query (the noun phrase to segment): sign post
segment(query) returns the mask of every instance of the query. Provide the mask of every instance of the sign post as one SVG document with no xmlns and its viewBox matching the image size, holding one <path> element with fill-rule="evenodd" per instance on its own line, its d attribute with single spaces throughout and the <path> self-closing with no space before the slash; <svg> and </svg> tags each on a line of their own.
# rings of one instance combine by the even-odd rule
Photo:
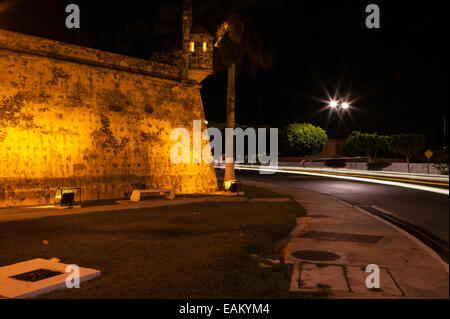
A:
<svg viewBox="0 0 450 319">
<path fill-rule="evenodd" d="M 425 154 L 425 155 L 427 158 L 427 174 L 430 174 L 429 167 L 430 163 L 430 159 L 433 154 L 433 152 L 429 149 L 427 149 L 424 154 Z"/>
</svg>

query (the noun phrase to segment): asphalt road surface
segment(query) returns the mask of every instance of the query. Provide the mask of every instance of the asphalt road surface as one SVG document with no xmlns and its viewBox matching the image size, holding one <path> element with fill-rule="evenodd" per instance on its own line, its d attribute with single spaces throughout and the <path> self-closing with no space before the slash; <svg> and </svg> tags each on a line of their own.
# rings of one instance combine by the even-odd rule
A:
<svg viewBox="0 0 450 319">
<path fill-rule="evenodd" d="M 396 217 L 401 220 L 406 221 L 423 229 L 436 236 L 446 242 L 448 247 L 449 237 L 449 197 L 445 195 L 400 187 L 365 182 L 347 181 L 325 177 L 295 175 L 283 174 L 279 173 L 268 175 L 261 175 L 257 172 L 236 170 L 236 178 L 244 183 L 248 180 L 280 184 L 297 190 L 305 189 L 330 195 L 353 205 L 372 207 L 378 210 Z M 218 178 L 223 177 L 224 169 L 216 169 Z"/>
</svg>

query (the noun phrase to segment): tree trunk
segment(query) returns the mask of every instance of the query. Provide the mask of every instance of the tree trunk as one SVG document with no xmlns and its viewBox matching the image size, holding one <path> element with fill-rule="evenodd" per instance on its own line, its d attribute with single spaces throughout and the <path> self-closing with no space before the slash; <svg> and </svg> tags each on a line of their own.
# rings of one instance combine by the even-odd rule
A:
<svg viewBox="0 0 450 319">
<path fill-rule="evenodd" d="M 409 156 L 406 156 L 406 160 L 408 169 L 408 173 L 410 173 L 410 165 Z"/>
<path fill-rule="evenodd" d="M 235 128 L 235 63 L 228 67 L 228 73 L 227 96 L 227 123 L 226 128 Z M 230 163 L 226 163 L 224 181 L 235 180 L 234 159 L 234 138 L 226 139 L 225 142 L 229 148 L 233 150 L 231 155 L 234 160 Z"/>
<path fill-rule="evenodd" d="M 371 154 L 370 152 L 366 152 L 366 154 L 368 158 L 368 164 L 371 164 L 372 163 L 372 159 Z"/>
</svg>

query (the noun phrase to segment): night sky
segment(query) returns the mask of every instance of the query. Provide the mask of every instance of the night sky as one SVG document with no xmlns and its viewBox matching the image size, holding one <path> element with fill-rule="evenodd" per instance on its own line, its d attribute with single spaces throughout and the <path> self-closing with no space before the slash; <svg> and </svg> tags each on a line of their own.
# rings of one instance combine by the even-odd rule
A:
<svg viewBox="0 0 450 319">
<path fill-rule="evenodd" d="M 276 65 L 271 69 L 262 71 L 253 78 L 241 71 L 236 82 L 236 121 L 240 124 L 259 124 L 280 127 L 291 122 L 308 122 L 325 128 L 330 137 L 338 137 L 338 116 L 328 117 L 328 110 L 321 110 L 326 106 L 327 94 L 342 96 L 347 95 L 353 100 L 351 111 L 342 118 L 339 135 L 343 137 L 352 130 L 375 131 L 382 133 L 417 132 L 426 134 L 429 146 L 443 141 L 443 117 L 448 115 L 448 1 L 429 1 L 418 3 L 407 1 L 274 1 L 240 0 L 235 7 L 242 14 L 250 18 L 273 49 Z M 177 43 L 181 30 L 180 1 L 138 1 L 114 2 L 110 1 L 0 0 L 0 28 L 54 39 L 147 59 L 154 52 L 168 47 L 168 43 Z M 209 121 L 224 122 L 226 106 L 226 72 L 221 71 L 203 81 L 202 92 L 206 117 Z M 235 1 L 218 1 L 194 0 L 194 23 L 207 21 L 222 8 L 228 9 Z M 81 10 L 81 30 L 69 30 L 65 28 L 65 6 L 69 3 L 78 3 Z M 371 3 L 379 4 L 381 11 L 381 29 L 367 29 L 365 7 Z"/>
</svg>

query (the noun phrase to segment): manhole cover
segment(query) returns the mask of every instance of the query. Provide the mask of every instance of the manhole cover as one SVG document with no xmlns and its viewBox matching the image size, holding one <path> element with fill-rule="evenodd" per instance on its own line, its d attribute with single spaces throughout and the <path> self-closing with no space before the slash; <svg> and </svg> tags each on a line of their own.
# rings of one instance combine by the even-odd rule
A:
<svg viewBox="0 0 450 319">
<path fill-rule="evenodd" d="M 292 256 L 299 259 L 302 259 L 314 261 L 329 261 L 336 260 L 341 258 L 340 256 L 331 252 L 324 251 L 306 250 L 299 250 L 301 251 L 296 251 L 292 253 Z"/>
<path fill-rule="evenodd" d="M 361 243 L 370 243 L 374 244 L 378 242 L 382 237 L 382 236 L 369 235 L 363 234 L 344 233 L 326 232 L 314 231 L 310 231 L 300 236 L 300 237 L 307 238 L 323 240 L 338 241 L 356 242 Z"/>
<path fill-rule="evenodd" d="M 35 282 L 53 277 L 59 275 L 63 274 L 62 272 L 49 270 L 47 269 L 38 269 L 32 271 L 16 275 L 9 277 L 10 278 L 22 281 L 33 282 Z"/>
</svg>

